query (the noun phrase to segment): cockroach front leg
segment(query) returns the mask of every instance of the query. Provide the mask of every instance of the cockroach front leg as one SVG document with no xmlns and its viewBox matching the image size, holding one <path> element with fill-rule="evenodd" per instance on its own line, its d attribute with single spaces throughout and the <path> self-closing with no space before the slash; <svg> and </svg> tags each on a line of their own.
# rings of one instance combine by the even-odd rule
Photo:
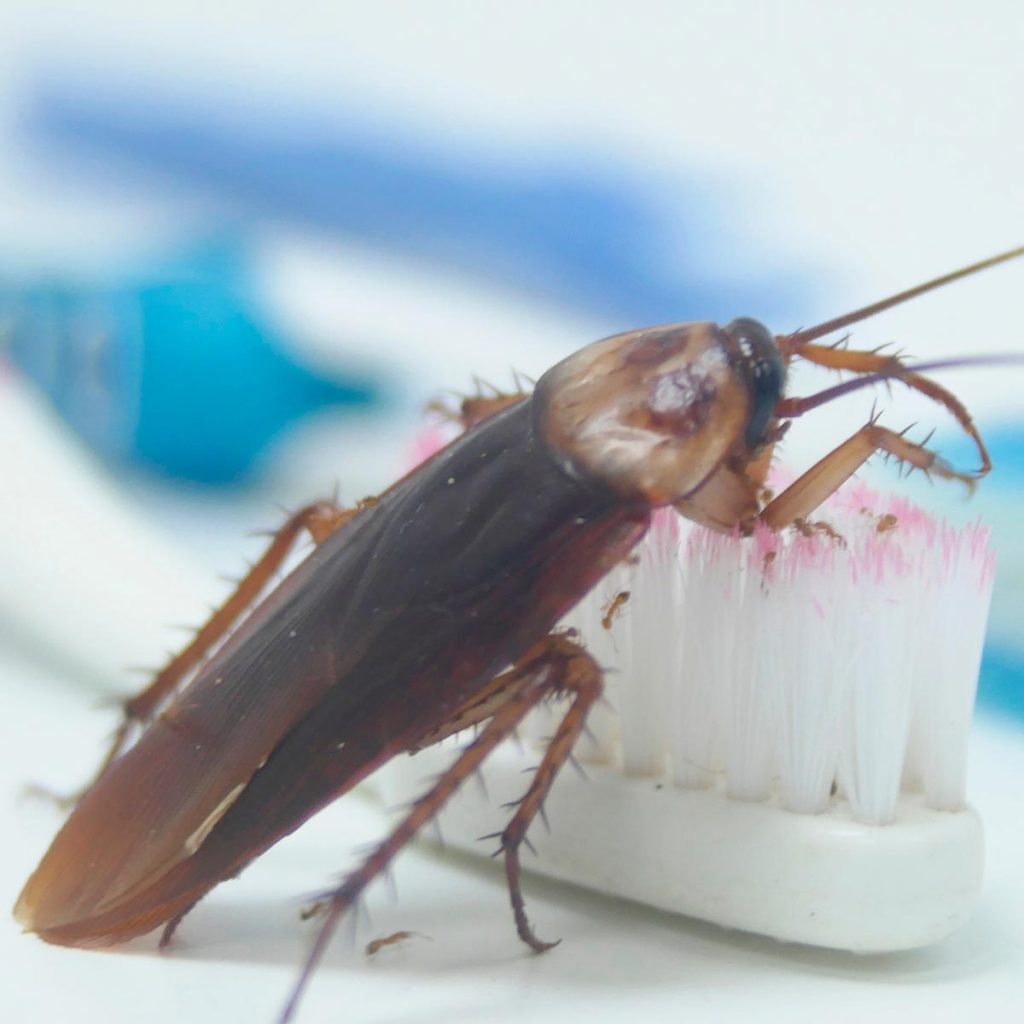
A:
<svg viewBox="0 0 1024 1024">
<path fill-rule="evenodd" d="M 509 737 L 533 708 L 552 695 L 571 693 L 575 698 L 555 733 L 530 784 L 508 826 L 500 834 L 499 852 L 504 852 L 512 908 L 520 938 L 538 952 L 556 945 L 537 939 L 526 916 L 519 878 L 519 849 L 558 772 L 568 758 L 583 729 L 588 711 L 601 695 L 601 670 L 588 653 L 567 635 L 552 635 L 535 645 L 514 667 L 494 680 L 480 696 L 462 706 L 447 724 L 428 733 L 416 747 L 422 747 L 486 718 L 488 723 L 428 792 L 418 800 L 393 831 L 339 887 L 325 894 L 317 903 L 324 916 L 320 931 L 283 1013 L 281 1023 L 291 1019 L 303 991 L 342 916 L 407 843 L 425 826 L 502 741 Z"/>
<path fill-rule="evenodd" d="M 195 634 L 187 646 L 177 654 L 157 673 L 145 689 L 122 703 L 123 717 L 113 737 L 109 748 L 94 776 L 81 791 L 68 798 L 60 798 L 59 803 L 73 805 L 92 786 L 126 747 L 133 728 L 148 723 L 179 683 L 257 600 L 303 531 L 307 531 L 317 545 L 351 519 L 367 502 L 348 510 L 328 501 L 321 501 L 309 505 L 292 514 L 274 534 L 265 552 L 239 581 L 235 589 Z"/>
<path fill-rule="evenodd" d="M 909 440 L 901 434 L 880 426 L 872 420 L 808 470 L 768 504 L 759 514 L 760 520 L 773 530 L 778 530 L 808 516 L 845 482 L 876 452 L 882 452 L 915 469 L 947 479 L 958 480 L 973 488 L 975 476 L 959 472 L 934 452 Z"/>
<path fill-rule="evenodd" d="M 803 343 L 787 350 L 787 355 L 796 355 L 813 364 L 827 368 L 861 374 L 877 374 L 900 382 L 945 407 L 976 445 L 982 463 L 976 476 L 984 476 L 991 468 L 991 461 L 984 443 L 967 408 L 956 396 L 935 381 L 909 370 L 898 355 L 888 355 L 877 351 L 873 352 Z M 799 416 L 808 400 L 799 398 L 781 400 L 779 404 L 779 416 Z M 785 338 L 781 343 L 785 350 Z"/>
</svg>

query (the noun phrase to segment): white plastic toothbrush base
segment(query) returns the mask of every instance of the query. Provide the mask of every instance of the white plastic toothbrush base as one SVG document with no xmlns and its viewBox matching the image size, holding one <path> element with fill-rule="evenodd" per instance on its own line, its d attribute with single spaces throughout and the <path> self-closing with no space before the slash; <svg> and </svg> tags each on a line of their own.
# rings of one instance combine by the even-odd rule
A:
<svg viewBox="0 0 1024 1024">
<path fill-rule="evenodd" d="M 545 805 L 550 831 L 538 820 L 528 835 L 538 854 L 523 853 L 523 869 L 670 911 L 786 941 L 865 953 L 904 950 L 932 944 L 946 937 L 967 920 L 979 897 L 983 860 L 983 833 L 980 818 L 970 807 L 954 813 L 929 810 L 917 796 L 901 798 L 893 825 L 873 826 L 855 822 L 842 805 L 819 815 L 790 814 L 772 801 L 743 804 L 713 790 L 683 790 L 664 780 L 628 777 L 607 767 L 587 764 L 585 779 L 569 766 L 561 772 Z M 440 823 L 445 845 L 487 856 L 493 854 L 496 840 L 478 841 L 479 836 L 501 830 L 511 812 L 500 805 L 523 795 L 539 754 L 506 743 L 483 767 L 487 793 L 471 779 L 442 812 Z M 373 778 L 373 788 L 386 807 L 396 807 L 424 793 L 430 775 L 444 770 L 455 756 L 451 745 L 392 760 Z"/>
</svg>

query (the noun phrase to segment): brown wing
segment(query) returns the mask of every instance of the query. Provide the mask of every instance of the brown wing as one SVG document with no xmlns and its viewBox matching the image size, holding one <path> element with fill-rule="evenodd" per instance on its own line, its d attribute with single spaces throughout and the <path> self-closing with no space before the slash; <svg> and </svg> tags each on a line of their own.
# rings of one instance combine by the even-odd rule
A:
<svg viewBox="0 0 1024 1024">
<path fill-rule="evenodd" d="M 79 804 L 23 892 L 15 912 L 23 924 L 51 941 L 80 945 L 113 943 L 148 930 L 184 911 L 199 897 L 394 754 L 406 749 L 546 631 L 643 536 L 647 513 L 622 511 L 612 497 L 572 482 L 534 443 L 528 402 L 495 417 L 438 456 L 319 549 L 275 591 L 133 749 L 117 761 Z"/>
</svg>

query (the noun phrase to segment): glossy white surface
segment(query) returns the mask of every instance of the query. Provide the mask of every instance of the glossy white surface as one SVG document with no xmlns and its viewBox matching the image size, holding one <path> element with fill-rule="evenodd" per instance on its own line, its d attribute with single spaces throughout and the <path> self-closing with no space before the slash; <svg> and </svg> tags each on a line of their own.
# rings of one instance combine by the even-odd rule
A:
<svg viewBox="0 0 1024 1024">
<path fill-rule="evenodd" d="M 668 779 L 628 777 L 613 769 L 587 764 L 585 779 L 568 767 L 544 804 L 547 815 L 558 825 L 547 831 L 539 822 L 529 835 L 538 855 L 525 857 L 525 868 L 610 895 L 626 897 L 651 906 L 786 941 L 859 952 L 889 952 L 931 945 L 961 927 L 975 909 L 981 881 L 984 845 L 982 823 L 972 808 L 953 813 L 929 810 L 920 797 L 901 797 L 891 826 L 864 825 L 852 819 L 846 804 L 817 815 L 784 812 L 776 799 L 756 803 L 725 799 L 723 785 L 709 790 L 680 790 Z M 513 743 L 495 752 L 485 774 L 487 792 L 474 785 L 465 786 L 441 815 L 440 828 L 446 845 L 481 856 L 491 856 L 497 841 L 479 842 L 478 837 L 502 830 L 509 814 L 502 806 L 521 797 L 539 757 L 536 749 L 517 749 Z M 424 781 L 451 764 L 453 748 L 424 750 L 412 758 L 398 758 L 380 770 L 378 791 L 384 807 L 400 807 L 424 793 Z"/>
<path fill-rule="evenodd" d="M 775 943 L 532 877 L 525 882 L 529 913 L 541 937 L 564 939 L 557 949 L 541 957 L 530 954 L 515 936 L 501 872 L 497 865 L 461 855 L 437 856 L 418 846 L 401 857 L 395 871 L 396 900 L 383 882 L 372 888 L 354 938 L 344 924 L 309 992 L 300 1021 L 406 1021 L 614 1021 L 633 1016 L 737 1023 L 757 1019 L 859 1021 L 1012 1019 L 1024 995 L 1024 835 L 1018 783 L 1024 772 L 1024 748 L 1019 733 L 988 720 L 977 732 L 970 789 L 987 831 L 987 869 L 978 911 L 962 929 L 934 947 L 910 953 L 856 956 Z M 154 935 L 105 953 L 47 947 L 0 915 L 0 1006 L 6 1021 L 201 1022 L 272 1021 L 313 935 L 297 917 L 304 897 L 321 888 L 356 859 L 356 847 L 381 835 L 386 823 L 372 803 L 351 797 L 323 814 L 232 882 L 222 885 L 183 922 L 171 952 L 158 954 Z M 18 798 L 28 780 L 71 786 L 91 767 L 111 717 L 88 707 L 88 701 L 24 662 L 5 657 L 1 665 L 6 702 L 0 725 L 0 777 L 4 842 L 0 850 L 0 899 L 8 907 L 60 821 L 51 807 Z M 371 958 L 362 949 L 368 941 L 402 929 L 422 933 Z"/>
</svg>

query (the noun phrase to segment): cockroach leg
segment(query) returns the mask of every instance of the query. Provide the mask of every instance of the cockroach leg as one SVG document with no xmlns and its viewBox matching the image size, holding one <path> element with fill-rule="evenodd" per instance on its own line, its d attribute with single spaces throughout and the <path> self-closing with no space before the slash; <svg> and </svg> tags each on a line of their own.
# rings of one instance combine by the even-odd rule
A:
<svg viewBox="0 0 1024 1024">
<path fill-rule="evenodd" d="M 467 395 L 457 392 L 451 392 L 457 404 L 453 405 L 445 399 L 435 399 L 428 404 L 427 411 L 435 413 L 443 419 L 457 424 L 464 430 L 468 430 L 480 424 L 510 406 L 528 397 L 530 393 L 529 388 L 523 386 L 522 376 L 513 370 L 514 391 L 506 392 L 475 376 L 473 378 L 475 393 Z M 527 377 L 527 384 L 534 383 Z"/>
<path fill-rule="evenodd" d="M 463 396 L 458 394 L 458 405 L 453 409 L 445 400 L 435 400 L 428 403 L 427 410 L 438 415 L 444 420 L 458 424 L 464 430 L 471 429 L 512 405 L 528 397 L 528 391 L 518 391 L 506 393 L 493 389 L 493 394 L 481 394 L 478 388 L 478 394 Z"/>
<path fill-rule="evenodd" d="M 516 812 L 501 836 L 501 848 L 504 852 L 509 891 L 519 937 L 538 953 L 558 945 L 537 938 L 526 916 L 519 876 L 519 847 L 526 839 L 526 833 L 534 818 L 538 814 L 559 770 L 572 757 L 572 751 L 582 732 L 590 709 L 600 698 L 602 690 L 602 673 L 596 662 L 580 645 L 563 636 L 553 638 L 553 677 L 547 685 L 557 693 L 574 693 L 574 701 L 561 721 Z"/>
<path fill-rule="evenodd" d="M 471 699 L 458 707 L 445 721 L 422 736 L 411 749 L 411 753 L 424 749 L 464 730 L 478 725 L 493 717 L 498 708 L 504 705 L 522 684 L 522 670 L 513 668 L 496 677 Z"/>
<path fill-rule="evenodd" d="M 133 727 L 148 722 L 181 681 L 201 660 L 208 651 L 256 601 L 286 557 L 299 536 L 305 529 L 318 545 L 373 500 L 367 499 L 352 509 L 341 508 L 329 500 L 313 503 L 292 514 L 274 534 L 268 548 L 238 583 L 236 588 L 197 631 L 191 641 L 160 670 L 145 689 L 123 702 L 123 719 L 113 735 L 110 746 L 94 776 L 82 790 L 72 796 L 58 799 L 60 804 L 73 805 L 93 785 L 125 748 Z"/>
<path fill-rule="evenodd" d="M 898 381 L 942 405 L 950 412 L 976 445 L 982 462 L 978 475 L 984 475 L 992 468 L 988 453 L 969 412 L 960 400 L 945 388 L 928 378 L 910 371 L 898 356 L 874 352 L 836 348 L 808 343 L 795 345 L 792 354 L 819 366 L 861 374 L 879 374 Z M 799 403 L 801 399 L 788 399 L 788 403 Z"/>
<path fill-rule="evenodd" d="M 267 549 L 240 581 L 230 596 L 218 607 L 185 648 L 172 658 L 145 690 L 125 702 L 125 712 L 127 720 L 143 722 L 148 720 L 181 679 L 198 663 L 207 652 L 253 604 L 283 562 L 301 532 L 306 529 L 318 545 L 355 515 L 359 508 L 343 509 L 326 500 L 307 506 L 291 515 L 275 533 Z"/>
<path fill-rule="evenodd" d="M 340 886 L 326 894 L 318 901 L 323 919 L 318 935 L 280 1018 L 282 1024 L 292 1019 L 304 989 L 321 958 L 343 913 L 351 906 L 370 883 L 435 814 L 496 746 L 512 733 L 524 716 L 543 698 L 545 691 L 536 687 L 531 690 L 526 686 L 533 679 L 525 677 L 520 687 L 491 718 L 484 730 L 464 750 L 452 766 L 425 795 L 416 801 L 408 814 L 392 832 Z"/>
<path fill-rule="evenodd" d="M 760 513 L 759 519 L 771 529 L 778 530 L 808 516 L 832 494 L 877 451 L 894 457 L 912 469 L 916 469 L 948 479 L 959 480 L 972 489 L 976 481 L 973 476 L 958 472 L 934 452 L 909 440 L 901 434 L 880 426 L 872 420 L 813 466 L 769 503 Z"/>
<path fill-rule="evenodd" d="M 419 799 L 391 833 L 339 887 L 324 894 L 317 902 L 324 919 L 311 951 L 280 1018 L 282 1024 L 292 1019 L 300 998 L 342 915 L 393 859 L 439 811 L 464 782 L 502 741 L 511 736 L 528 713 L 553 693 L 573 692 L 577 696 L 554 736 L 531 783 L 508 827 L 501 834 L 500 852 L 504 852 L 511 899 L 519 936 L 538 952 L 553 946 L 536 938 L 527 920 L 519 880 L 518 848 L 560 768 L 582 730 L 587 712 L 601 694 L 601 672 L 596 663 L 576 642 L 562 634 L 554 634 L 533 645 L 512 669 L 498 677 L 502 684 L 490 693 L 495 698 L 487 724 L 427 793 Z M 430 731 L 431 742 L 464 728 L 465 720 L 453 728 Z"/>
</svg>

